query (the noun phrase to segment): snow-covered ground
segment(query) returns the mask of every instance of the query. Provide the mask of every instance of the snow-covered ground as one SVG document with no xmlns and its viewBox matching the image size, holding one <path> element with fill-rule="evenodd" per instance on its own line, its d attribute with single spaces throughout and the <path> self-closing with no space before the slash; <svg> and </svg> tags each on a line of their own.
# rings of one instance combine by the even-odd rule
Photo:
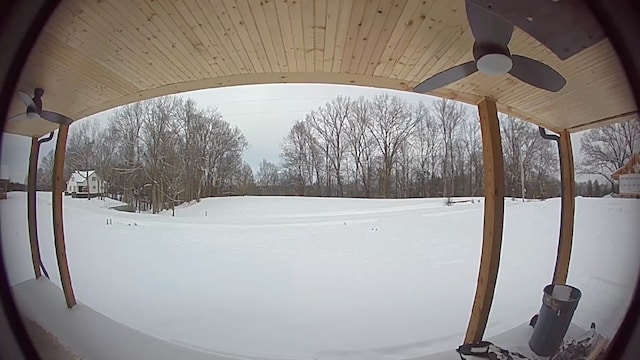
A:
<svg viewBox="0 0 640 360">
<path fill-rule="evenodd" d="M 481 245 L 483 203 L 477 202 L 445 206 L 442 199 L 377 200 L 279 197 L 236 197 L 209 199 L 176 209 L 176 218 L 169 211 L 160 215 L 123 213 L 107 208 L 118 202 L 64 198 L 66 244 L 75 293 L 81 302 L 126 325 L 156 337 L 202 349 L 232 353 L 284 355 L 291 358 L 346 359 L 394 359 L 414 357 L 457 347 L 464 336 L 474 295 Z M 640 201 L 629 199 L 576 199 L 576 234 L 568 282 L 584 291 L 573 321 L 587 329 L 592 320 L 605 335 L 612 336 L 625 313 L 639 269 Z M 541 290 L 552 278 L 559 228 L 559 199 L 524 203 L 506 200 L 504 238 L 498 283 L 486 335 L 490 336 L 525 323 L 541 306 Z M 0 202 L 0 223 L 3 251 L 12 285 L 32 278 L 26 219 L 26 193 L 9 193 L 9 199 Z M 50 193 L 38 193 L 38 224 L 43 260 L 55 284 L 59 283 L 52 239 Z M 108 217 L 114 225 L 106 225 Z"/>
</svg>

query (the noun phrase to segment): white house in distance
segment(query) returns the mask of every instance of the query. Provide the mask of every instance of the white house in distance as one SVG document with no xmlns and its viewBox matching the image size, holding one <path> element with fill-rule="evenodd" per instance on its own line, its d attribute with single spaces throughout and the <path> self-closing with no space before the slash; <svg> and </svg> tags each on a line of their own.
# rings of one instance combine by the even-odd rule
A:
<svg viewBox="0 0 640 360">
<path fill-rule="evenodd" d="M 106 184 L 97 174 L 94 170 L 88 170 L 86 171 L 74 171 L 67 183 L 66 195 L 70 195 L 75 198 L 78 197 L 84 198 L 101 196 L 105 190 Z"/>
</svg>

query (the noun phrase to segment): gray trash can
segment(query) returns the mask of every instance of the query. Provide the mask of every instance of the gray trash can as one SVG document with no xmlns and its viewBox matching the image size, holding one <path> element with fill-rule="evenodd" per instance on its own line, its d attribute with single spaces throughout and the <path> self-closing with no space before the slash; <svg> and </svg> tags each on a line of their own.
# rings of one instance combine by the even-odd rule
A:
<svg viewBox="0 0 640 360">
<path fill-rule="evenodd" d="M 570 324 L 575 310 L 581 297 L 581 291 L 574 287 L 567 285 L 552 285 L 545 286 L 543 293 L 543 303 L 528 346 L 539 356 L 550 356 L 554 354 L 559 350 Z"/>
</svg>

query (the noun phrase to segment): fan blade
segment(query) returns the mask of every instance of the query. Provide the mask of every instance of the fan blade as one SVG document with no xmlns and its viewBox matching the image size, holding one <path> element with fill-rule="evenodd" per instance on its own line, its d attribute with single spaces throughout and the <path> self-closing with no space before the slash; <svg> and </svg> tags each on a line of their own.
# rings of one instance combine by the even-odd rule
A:
<svg viewBox="0 0 640 360">
<path fill-rule="evenodd" d="M 493 44 L 502 48 L 506 48 L 511 39 L 514 28 L 513 24 L 492 13 L 486 9 L 476 4 L 465 0 L 468 22 L 476 42 L 480 44 Z"/>
<path fill-rule="evenodd" d="M 451 68 L 437 74 L 427 79 L 414 87 L 414 92 L 422 93 L 426 93 L 457 81 L 476 72 L 477 68 L 475 62 L 471 61 Z"/>
<path fill-rule="evenodd" d="M 28 117 L 24 114 L 19 114 L 8 118 L 7 119 L 5 123 L 5 127 L 10 124 L 14 124 L 28 119 Z"/>
<path fill-rule="evenodd" d="M 37 109 L 36 108 L 36 106 L 32 99 L 32 97 L 26 93 L 22 91 L 18 91 L 18 95 L 27 108 Z"/>
<path fill-rule="evenodd" d="M 64 124 L 68 125 L 72 123 L 73 121 L 72 119 L 61 114 L 55 112 L 47 111 L 42 111 L 40 115 L 40 117 L 44 119 L 53 123 L 60 124 Z"/>
<path fill-rule="evenodd" d="M 522 81 L 539 88 L 553 92 L 556 92 L 563 88 L 566 83 L 566 79 L 558 72 L 549 66 L 539 61 L 519 55 L 512 55 L 513 66 L 509 73 Z"/>
</svg>

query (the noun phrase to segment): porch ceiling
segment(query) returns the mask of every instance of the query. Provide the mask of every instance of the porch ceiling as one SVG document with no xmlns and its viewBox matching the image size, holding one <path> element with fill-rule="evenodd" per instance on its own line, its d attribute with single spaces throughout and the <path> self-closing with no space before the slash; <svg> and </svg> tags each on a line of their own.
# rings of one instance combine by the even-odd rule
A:
<svg viewBox="0 0 640 360">
<path fill-rule="evenodd" d="M 205 88 L 264 83 L 326 83 L 359 85 L 409 91 L 422 80 L 452 66 L 471 60 L 473 39 L 466 18 L 463 0 L 398 0 L 392 1 L 362 0 L 264 0 L 260 1 L 108 0 L 64 0 L 41 35 L 24 69 L 18 88 L 31 94 L 35 87 L 45 88 L 44 108 L 77 119 L 135 101 L 162 95 Z M 508 75 L 495 77 L 478 73 L 429 94 L 474 104 L 484 97 L 495 99 L 500 111 L 557 131 L 564 129 L 575 131 L 633 117 L 638 111 L 625 75 L 610 42 L 606 38 L 563 61 L 532 37 L 517 28 L 510 43 L 511 52 L 543 61 L 564 75 L 568 84 L 556 94 L 529 86 Z M 4 131 L 27 136 L 42 136 L 58 126 L 42 120 L 26 120 L 6 127 Z M 25 112 L 25 106 L 15 97 L 10 109 L 10 116 Z"/>
</svg>

